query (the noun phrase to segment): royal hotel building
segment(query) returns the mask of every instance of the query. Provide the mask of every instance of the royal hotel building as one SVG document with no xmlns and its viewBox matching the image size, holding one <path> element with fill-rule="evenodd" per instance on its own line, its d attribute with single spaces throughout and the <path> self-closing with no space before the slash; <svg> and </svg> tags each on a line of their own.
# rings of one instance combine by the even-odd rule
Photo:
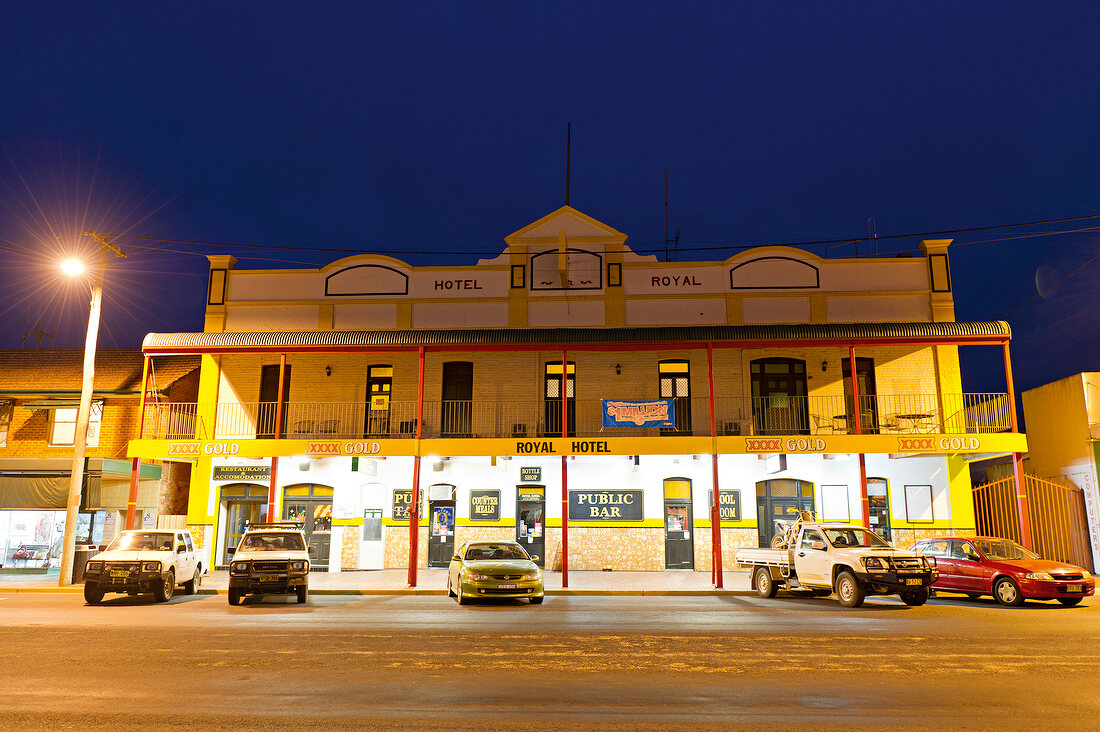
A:
<svg viewBox="0 0 1100 732">
<path fill-rule="evenodd" d="M 204 333 L 150 333 L 143 344 L 147 373 L 160 359 L 184 355 L 202 357 L 197 401 L 172 402 L 147 394 L 140 436 L 129 444 L 129 458 L 192 461 L 187 523 L 215 568 L 225 566 L 245 525 L 271 518 L 301 523 L 317 570 L 408 568 L 445 566 L 461 542 L 477 539 L 517 539 L 549 569 L 712 571 L 717 560 L 731 570 L 733 547 L 768 545 L 775 517 L 810 508 L 822 519 L 865 523 L 901 547 L 927 534 L 975 531 L 969 462 L 1027 449 L 1007 393 L 964 393 L 957 354 L 960 346 L 1003 350 L 1007 391 L 1011 393 L 1010 332 L 1005 322 L 956 322 L 948 240 L 926 240 L 909 257 L 824 259 L 796 248 L 763 247 L 742 251 L 723 261 L 667 262 L 631 252 L 624 234 L 566 205 L 506 237 L 501 255 L 464 266 L 413 266 L 384 255 L 361 253 L 313 270 L 239 270 L 232 255 L 210 256 Z"/>
</svg>

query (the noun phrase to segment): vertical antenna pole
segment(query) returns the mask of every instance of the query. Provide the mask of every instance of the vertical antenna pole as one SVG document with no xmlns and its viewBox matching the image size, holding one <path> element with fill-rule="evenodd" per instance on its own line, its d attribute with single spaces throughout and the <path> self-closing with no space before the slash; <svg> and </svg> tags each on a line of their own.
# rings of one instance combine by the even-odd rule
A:
<svg viewBox="0 0 1100 732">
<path fill-rule="evenodd" d="M 664 181 L 664 203 L 665 227 L 666 263 L 669 258 L 668 243 L 669 245 L 669 231 L 668 208 L 668 171 L 666 166 L 665 170 Z"/>
<path fill-rule="evenodd" d="M 571 123 L 567 123 L 567 150 L 566 173 L 565 202 L 567 206 L 570 204 L 570 174 L 571 152 Z"/>
</svg>

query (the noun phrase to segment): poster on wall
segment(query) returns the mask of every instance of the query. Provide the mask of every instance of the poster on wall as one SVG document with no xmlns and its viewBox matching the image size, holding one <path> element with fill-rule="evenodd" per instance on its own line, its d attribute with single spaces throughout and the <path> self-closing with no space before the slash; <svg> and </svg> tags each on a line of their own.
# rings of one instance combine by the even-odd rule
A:
<svg viewBox="0 0 1100 732">
<path fill-rule="evenodd" d="M 603 428 L 637 428 L 670 427 L 675 426 L 674 398 L 642 401 L 610 400 L 602 400 Z"/>
</svg>

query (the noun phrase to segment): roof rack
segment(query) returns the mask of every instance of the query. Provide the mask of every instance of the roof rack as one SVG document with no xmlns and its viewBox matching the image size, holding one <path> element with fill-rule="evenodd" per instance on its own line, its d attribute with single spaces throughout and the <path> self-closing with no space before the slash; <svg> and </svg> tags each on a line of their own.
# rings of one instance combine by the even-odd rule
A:
<svg viewBox="0 0 1100 732">
<path fill-rule="evenodd" d="M 284 521 L 278 522 L 255 523 L 251 524 L 246 527 L 246 531 L 256 529 L 288 529 L 301 530 L 302 526 L 298 522 L 292 521 Z"/>
</svg>

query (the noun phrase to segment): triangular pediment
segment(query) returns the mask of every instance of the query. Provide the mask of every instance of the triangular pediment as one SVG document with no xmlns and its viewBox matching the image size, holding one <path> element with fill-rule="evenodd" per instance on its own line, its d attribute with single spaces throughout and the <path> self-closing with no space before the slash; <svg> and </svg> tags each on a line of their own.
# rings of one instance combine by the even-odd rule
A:
<svg viewBox="0 0 1100 732">
<path fill-rule="evenodd" d="M 505 241 L 510 245 L 556 242 L 560 232 L 564 231 L 570 242 L 587 241 L 599 241 L 624 243 L 628 236 L 569 206 L 564 206 L 505 237 Z"/>
</svg>

